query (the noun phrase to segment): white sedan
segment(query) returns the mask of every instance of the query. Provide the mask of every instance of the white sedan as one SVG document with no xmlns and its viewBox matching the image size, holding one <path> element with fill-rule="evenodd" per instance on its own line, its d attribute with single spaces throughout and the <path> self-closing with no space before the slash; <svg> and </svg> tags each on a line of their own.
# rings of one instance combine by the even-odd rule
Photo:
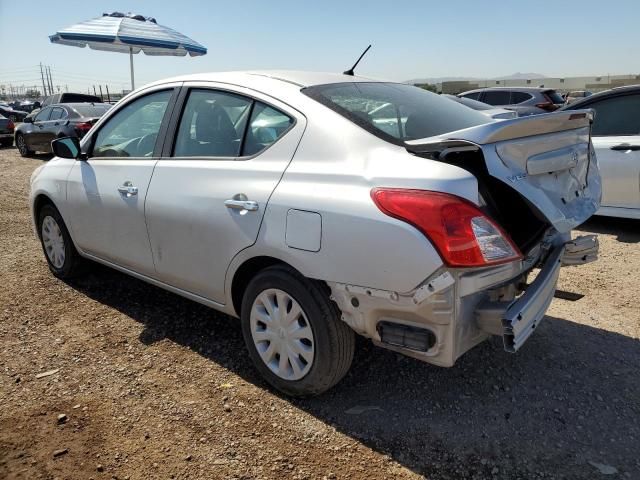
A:
<svg viewBox="0 0 640 480">
<path fill-rule="evenodd" d="M 613 89 L 593 95 L 570 104 L 562 109 L 568 111 L 579 109 L 593 109 L 595 116 L 592 129 L 593 143 L 599 162 L 602 180 L 602 200 L 598 215 L 636 219 L 640 219 L 640 86 L 628 86 Z"/>
<path fill-rule="evenodd" d="M 290 395 L 315 395 L 335 385 L 348 371 L 354 351 L 354 333 L 370 338 L 375 344 L 436 365 L 451 366 L 466 351 L 494 334 L 502 337 L 506 351 L 516 352 L 537 327 L 554 295 L 560 267 L 593 261 L 598 251 L 595 237 L 571 238 L 571 231 L 599 208 L 600 182 L 598 167 L 590 145 L 590 112 L 571 112 L 486 123 L 487 116 L 417 87 L 339 74 L 292 72 L 196 74 L 153 83 L 129 94 L 99 120 L 81 142 L 71 137 L 52 142 L 56 157 L 33 172 L 30 199 L 34 224 L 51 272 L 62 279 L 79 273 L 88 258 L 239 318 L 249 355 L 261 373 L 272 386 Z M 539 267 L 536 279 L 526 286 L 528 274 Z"/>
</svg>

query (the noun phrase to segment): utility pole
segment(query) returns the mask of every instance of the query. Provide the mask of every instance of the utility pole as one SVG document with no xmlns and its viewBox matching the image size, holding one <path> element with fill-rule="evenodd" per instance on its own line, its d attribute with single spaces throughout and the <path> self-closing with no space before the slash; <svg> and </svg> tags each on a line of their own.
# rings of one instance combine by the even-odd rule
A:
<svg viewBox="0 0 640 480">
<path fill-rule="evenodd" d="M 43 90 L 43 94 L 46 98 L 47 94 L 47 89 L 45 84 L 43 71 L 42 68 L 42 63 L 40 63 L 40 70 L 42 82 Z"/>
<path fill-rule="evenodd" d="M 105 87 L 107 95 L 107 99 L 108 103 L 111 103 L 110 95 L 108 87 L 109 86 L 105 84 Z"/>
<path fill-rule="evenodd" d="M 51 77 L 50 66 L 48 66 L 46 67 L 47 71 L 47 76 L 49 84 L 49 90 L 51 94 L 54 94 L 54 89 L 52 79 Z"/>
<path fill-rule="evenodd" d="M 103 96 L 102 87 L 103 86 L 99 85 L 100 95 L 101 101 L 103 101 Z"/>
<path fill-rule="evenodd" d="M 95 90 L 95 85 L 93 85 L 94 96 L 97 96 L 96 89 Z"/>
</svg>

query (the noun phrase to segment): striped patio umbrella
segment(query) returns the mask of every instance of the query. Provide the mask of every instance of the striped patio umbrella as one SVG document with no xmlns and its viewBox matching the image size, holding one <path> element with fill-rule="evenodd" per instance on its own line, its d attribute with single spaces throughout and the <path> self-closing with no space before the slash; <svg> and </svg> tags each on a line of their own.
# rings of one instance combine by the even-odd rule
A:
<svg viewBox="0 0 640 480">
<path fill-rule="evenodd" d="M 198 56 L 207 54 L 207 50 L 204 46 L 184 35 L 168 27 L 157 24 L 154 18 L 128 13 L 114 12 L 104 14 L 100 17 L 76 24 L 58 31 L 49 37 L 52 43 L 79 47 L 83 48 L 88 45 L 90 49 L 126 53 L 130 54 L 131 88 L 135 88 L 134 78 L 133 55 L 143 52 L 147 55 L 158 56 Z"/>
</svg>

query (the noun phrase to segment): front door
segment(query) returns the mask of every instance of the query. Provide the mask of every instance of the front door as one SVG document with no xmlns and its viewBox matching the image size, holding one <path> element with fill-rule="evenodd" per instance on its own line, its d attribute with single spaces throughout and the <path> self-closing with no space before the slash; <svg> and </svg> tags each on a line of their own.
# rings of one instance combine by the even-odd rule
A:
<svg viewBox="0 0 640 480">
<path fill-rule="evenodd" d="M 159 156 L 162 139 L 158 140 L 159 134 L 168 112 L 174 89 L 164 89 L 141 95 L 119 108 L 104 121 L 83 147 L 87 149 L 88 160 L 76 162 L 68 179 L 68 201 L 71 212 L 68 217 L 75 242 L 86 253 L 142 274 L 153 275 L 154 268 L 144 216 L 145 200 L 153 170 Z"/>
<path fill-rule="evenodd" d="M 238 90 L 203 88 L 194 87 L 189 90 L 181 113 L 176 106 L 174 114 L 177 118 L 175 141 L 165 143 L 163 156 L 157 163 L 147 198 L 147 222 L 158 279 L 171 285 L 220 303 L 225 303 L 224 283 L 227 269 L 235 254 L 255 243 L 268 200 L 293 156 L 304 130 L 305 118 L 289 107 L 267 97 Z"/>
<path fill-rule="evenodd" d="M 45 127 L 52 112 L 53 108 L 48 107 L 43 109 L 34 117 L 32 126 L 31 127 L 31 132 L 25 136 L 25 143 L 29 149 L 42 151 L 45 144 Z"/>
</svg>

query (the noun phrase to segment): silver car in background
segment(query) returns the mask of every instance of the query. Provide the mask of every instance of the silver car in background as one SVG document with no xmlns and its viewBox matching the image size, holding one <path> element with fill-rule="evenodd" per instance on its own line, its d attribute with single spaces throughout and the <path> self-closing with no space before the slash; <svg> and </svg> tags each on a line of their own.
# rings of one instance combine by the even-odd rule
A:
<svg viewBox="0 0 640 480">
<path fill-rule="evenodd" d="M 456 102 L 478 111 L 491 118 L 500 120 L 505 119 L 516 118 L 518 115 L 516 111 L 502 108 L 497 108 L 482 102 L 469 98 L 459 97 L 448 94 L 442 94 L 442 96 Z"/>
<path fill-rule="evenodd" d="M 487 104 L 497 107 L 512 110 L 517 112 L 518 116 L 524 116 L 541 114 L 553 112 L 564 105 L 564 100 L 560 94 L 552 89 L 541 87 L 493 87 L 473 90 L 461 93 L 458 96 L 462 98 L 467 98 L 480 101 Z"/>
<path fill-rule="evenodd" d="M 72 137 L 52 142 L 56 157 L 33 173 L 30 199 L 34 225 L 51 271 L 63 280 L 80 272 L 85 258 L 97 261 L 240 319 L 248 354 L 269 384 L 290 395 L 314 395 L 331 388 L 347 373 L 354 353 L 354 333 L 371 339 L 375 344 L 433 364 L 449 367 L 465 352 L 494 334 L 502 337 L 506 351 L 516 352 L 540 323 L 554 294 L 560 267 L 593 261 L 598 251 L 595 237 L 571 238 L 571 230 L 591 216 L 600 204 L 600 177 L 590 138 L 591 113 L 582 111 L 490 122 L 485 115 L 417 87 L 347 75 L 301 72 L 196 74 L 157 82 L 133 92 L 104 115 L 80 142 Z"/>
</svg>

